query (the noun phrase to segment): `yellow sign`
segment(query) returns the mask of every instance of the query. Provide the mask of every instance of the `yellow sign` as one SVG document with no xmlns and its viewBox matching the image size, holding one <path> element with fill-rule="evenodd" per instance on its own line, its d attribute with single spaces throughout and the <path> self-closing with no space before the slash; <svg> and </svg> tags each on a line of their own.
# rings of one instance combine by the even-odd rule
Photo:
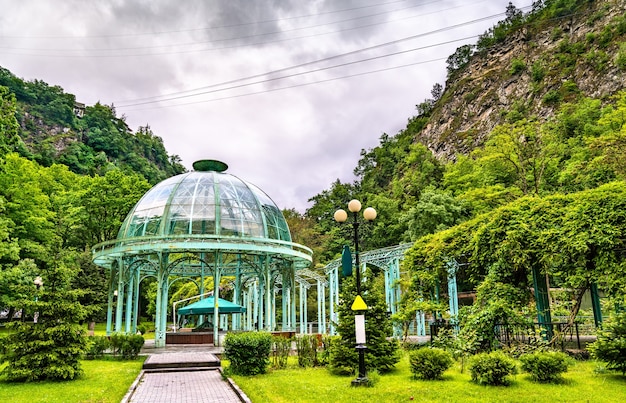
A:
<svg viewBox="0 0 626 403">
<path fill-rule="evenodd" d="M 352 310 L 355 311 L 367 310 L 368 308 L 365 302 L 360 295 L 357 295 L 351 307 Z"/>
</svg>

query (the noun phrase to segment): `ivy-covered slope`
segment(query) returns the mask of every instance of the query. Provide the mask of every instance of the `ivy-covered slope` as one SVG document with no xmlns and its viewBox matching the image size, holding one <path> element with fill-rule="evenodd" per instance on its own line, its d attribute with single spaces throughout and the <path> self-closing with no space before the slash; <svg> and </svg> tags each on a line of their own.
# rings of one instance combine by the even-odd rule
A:
<svg viewBox="0 0 626 403">
<path fill-rule="evenodd" d="M 161 138 L 153 134 L 149 126 L 139 128 L 134 134 L 123 118 L 117 117 L 114 107 L 98 103 L 92 106 L 86 106 L 78 102 L 73 94 L 66 93 L 60 86 L 52 86 L 40 80 L 25 81 L 0 66 L 0 86 L 8 87 L 8 92 L 14 95 L 17 105 L 16 117 L 19 124 L 18 134 L 20 139 L 14 151 L 44 166 L 60 163 L 68 166 L 71 171 L 80 174 L 103 174 L 112 166 L 139 173 L 153 184 L 173 175 L 184 172 L 185 169 L 176 155 L 168 155 Z"/>
</svg>

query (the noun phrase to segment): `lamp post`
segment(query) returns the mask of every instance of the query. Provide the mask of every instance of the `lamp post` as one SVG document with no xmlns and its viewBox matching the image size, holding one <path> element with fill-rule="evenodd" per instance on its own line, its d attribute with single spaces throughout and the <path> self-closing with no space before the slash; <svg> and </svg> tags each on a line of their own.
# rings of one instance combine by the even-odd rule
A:
<svg viewBox="0 0 626 403">
<path fill-rule="evenodd" d="M 353 240 L 355 248 L 356 278 L 356 282 L 357 296 L 352 306 L 352 311 L 365 311 L 367 307 L 362 298 L 361 293 L 361 279 L 359 253 L 359 235 L 358 231 L 359 225 L 358 214 L 362 207 L 360 201 L 353 199 L 348 204 L 348 210 L 352 213 L 353 219 L 351 223 L 353 228 Z M 358 377 L 351 382 L 353 386 L 367 385 L 369 381 L 366 373 L 364 353 L 367 348 L 366 346 L 365 327 L 364 314 L 355 315 L 356 349 L 359 354 L 359 369 Z M 344 209 L 339 209 L 334 214 L 334 219 L 340 223 L 345 223 L 348 219 L 348 214 Z M 369 207 L 364 210 L 363 215 L 364 219 L 368 221 L 373 221 L 377 214 L 375 209 Z"/>
<path fill-rule="evenodd" d="M 39 276 L 37 276 L 33 281 L 34 285 L 36 286 L 37 292 L 35 296 L 35 302 L 37 302 L 38 301 L 38 297 L 39 291 L 43 284 L 43 281 L 41 277 Z M 39 312 L 35 312 L 34 317 L 34 323 L 37 323 L 38 319 Z"/>
</svg>

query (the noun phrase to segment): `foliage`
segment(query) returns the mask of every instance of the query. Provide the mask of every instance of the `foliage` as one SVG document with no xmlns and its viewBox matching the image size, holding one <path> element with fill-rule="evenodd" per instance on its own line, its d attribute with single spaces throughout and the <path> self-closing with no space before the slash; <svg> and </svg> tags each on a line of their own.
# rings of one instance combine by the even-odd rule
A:
<svg viewBox="0 0 626 403">
<path fill-rule="evenodd" d="M 597 340 L 588 347 L 593 357 L 609 364 L 606 368 L 614 370 L 621 371 L 622 375 L 626 375 L 626 312 L 623 311 L 615 314 L 604 323 L 602 329 L 598 330 L 597 336 Z"/>
<path fill-rule="evenodd" d="M 111 347 L 111 342 L 108 336 L 91 336 L 88 337 L 87 346 L 85 354 L 85 359 L 99 359 L 103 357 L 105 352 Z"/>
<path fill-rule="evenodd" d="M 23 301 L 21 305 L 28 311 L 33 312 L 38 318 L 37 323 L 13 322 L 8 325 L 13 331 L 5 339 L 5 354 L 2 359 L 9 364 L 3 371 L 9 381 L 68 380 L 74 379 L 82 374 L 80 359 L 86 347 L 83 328 L 78 324 L 87 314 L 87 310 L 76 301 L 82 291 L 69 288 L 69 280 L 71 276 L 71 269 L 63 265 L 63 257 L 40 274 L 44 283 L 43 289 L 37 291 L 37 301 Z"/>
<path fill-rule="evenodd" d="M 296 346 L 298 357 L 298 365 L 301 367 L 310 367 L 319 365 L 317 350 L 319 341 L 317 335 L 308 335 L 304 334 L 297 337 L 295 341 L 296 341 Z"/>
<path fill-rule="evenodd" d="M 514 58 L 511 63 L 511 67 L 510 71 L 511 75 L 516 75 L 521 73 L 526 69 L 526 65 L 522 59 Z"/>
<path fill-rule="evenodd" d="M 570 359 L 565 353 L 559 352 L 552 351 L 548 352 L 537 352 L 530 354 L 525 354 L 520 357 L 522 365 L 521 367 L 523 371 L 530 373 L 532 379 L 541 382 L 553 382 L 558 380 L 561 378 L 561 374 L 567 371 L 570 364 Z"/>
<path fill-rule="evenodd" d="M 362 281 L 361 290 L 362 297 L 368 307 L 365 313 L 365 326 L 367 350 L 365 352 L 365 360 L 366 368 L 370 370 L 374 369 L 381 373 L 389 372 L 400 359 L 400 352 L 398 342 L 391 338 L 393 331 L 391 320 L 387 314 L 386 302 L 381 290 L 383 290 L 382 276 L 375 277 L 369 268 L 361 277 L 368 280 Z M 339 320 L 336 327 L 338 334 L 342 338 L 331 344 L 329 355 L 329 370 L 334 373 L 342 375 L 349 375 L 354 374 L 358 367 L 358 355 L 355 349 L 356 343 L 354 311 L 351 310 L 351 306 L 356 297 L 356 285 L 355 276 L 343 278 L 337 309 Z"/>
<path fill-rule="evenodd" d="M 477 351 L 490 351 L 499 347 L 495 332 L 496 326 L 501 325 L 513 326 L 528 324 L 525 315 L 515 308 L 527 305 L 528 297 L 518 285 L 506 284 L 494 281 L 488 277 L 476 290 L 476 303 L 463 309 L 460 319 L 460 338 L 470 340 L 470 346 Z"/>
<path fill-rule="evenodd" d="M 145 341 L 142 335 L 113 333 L 110 337 L 110 344 L 109 344 L 111 351 L 114 356 L 119 356 L 123 359 L 136 359 L 141 350 Z"/>
<path fill-rule="evenodd" d="M 243 332 L 241 333 L 228 333 L 225 339 L 224 350 L 224 357 L 230 361 L 230 365 L 229 369 L 233 374 L 244 375 L 256 375 L 265 373 L 270 362 L 269 360 L 272 344 L 272 334 L 264 332 Z"/>
<path fill-rule="evenodd" d="M 272 336 L 272 353 L 271 357 L 272 363 L 272 367 L 278 369 L 283 369 L 287 367 L 287 363 L 289 355 L 291 348 L 292 339 L 287 337 L 279 336 Z"/>
<path fill-rule="evenodd" d="M 514 361 L 503 353 L 499 351 L 495 351 L 490 353 L 481 353 L 474 356 L 470 359 L 469 368 L 471 376 L 471 380 L 481 385 L 491 385 L 496 386 L 509 384 L 508 376 L 517 373 L 516 365 Z"/>
<path fill-rule="evenodd" d="M 422 379 L 429 380 L 441 379 L 443 373 L 453 364 L 452 355 L 443 349 L 435 348 L 421 348 L 410 353 L 409 360 L 413 375 Z"/>
</svg>

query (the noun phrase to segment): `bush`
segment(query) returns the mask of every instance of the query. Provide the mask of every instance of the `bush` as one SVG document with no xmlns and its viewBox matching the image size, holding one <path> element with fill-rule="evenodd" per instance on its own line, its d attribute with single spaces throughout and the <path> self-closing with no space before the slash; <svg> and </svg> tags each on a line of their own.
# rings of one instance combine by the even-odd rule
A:
<svg viewBox="0 0 626 403">
<path fill-rule="evenodd" d="M 599 360 L 606 362 L 608 369 L 621 371 L 623 375 L 626 375 L 626 312 L 622 312 L 615 315 L 603 324 L 603 328 L 598 331 L 597 340 L 588 347 L 593 357 Z"/>
<path fill-rule="evenodd" d="M 569 358 L 566 354 L 559 352 L 536 352 L 531 354 L 525 354 L 520 357 L 520 360 L 522 364 L 522 370 L 529 373 L 533 380 L 540 382 L 552 382 L 561 378 L 561 374 L 567 371 L 570 363 Z"/>
<path fill-rule="evenodd" d="M 135 359 L 138 355 L 145 342 L 144 338 L 140 335 L 130 335 L 115 333 L 109 337 L 110 348 L 114 356 L 119 356 L 123 359 Z"/>
<path fill-rule="evenodd" d="M 104 336 L 92 336 L 88 338 L 88 345 L 87 350 L 85 354 L 85 359 L 96 359 L 104 357 L 104 352 L 109 349 L 111 344 L 108 337 Z"/>
<path fill-rule="evenodd" d="M 517 369 L 514 361 L 503 353 L 499 351 L 489 353 L 484 353 L 478 354 L 471 358 L 469 366 L 472 381 L 482 385 L 508 385 L 508 376 L 517 373 Z"/>
<path fill-rule="evenodd" d="M 412 352 L 411 352 L 409 356 L 411 371 L 415 377 L 427 380 L 441 379 L 442 375 L 453 363 L 452 357 L 450 353 L 440 348 L 423 348 Z"/>
<path fill-rule="evenodd" d="M 510 71 L 511 75 L 516 75 L 522 72 L 526 69 L 526 65 L 522 59 L 514 58 L 512 61 Z"/>
<path fill-rule="evenodd" d="M 321 366 L 327 366 L 329 363 L 329 359 L 330 351 L 332 343 L 340 338 L 340 336 L 322 335 L 321 345 L 321 349 L 318 355 L 318 364 Z"/>
<path fill-rule="evenodd" d="M 265 373 L 270 362 L 269 358 L 272 345 L 272 334 L 264 332 L 244 332 L 242 333 L 228 333 L 225 339 L 224 351 L 224 355 L 226 359 L 230 360 L 230 366 L 229 371 L 238 375 L 255 375 Z"/>
<path fill-rule="evenodd" d="M 278 369 L 283 369 L 287 367 L 288 358 L 291 348 L 292 339 L 287 337 L 279 336 L 273 336 L 272 339 L 273 348 L 272 351 L 272 367 Z"/>
<path fill-rule="evenodd" d="M 318 339 L 316 335 L 305 335 L 300 336 L 296 338 L 296 345 L 298 356 L 298 365 L 301 367 L 310 367 L 318 365 L 317 351 L 318 343 Z"/>
</svg>

